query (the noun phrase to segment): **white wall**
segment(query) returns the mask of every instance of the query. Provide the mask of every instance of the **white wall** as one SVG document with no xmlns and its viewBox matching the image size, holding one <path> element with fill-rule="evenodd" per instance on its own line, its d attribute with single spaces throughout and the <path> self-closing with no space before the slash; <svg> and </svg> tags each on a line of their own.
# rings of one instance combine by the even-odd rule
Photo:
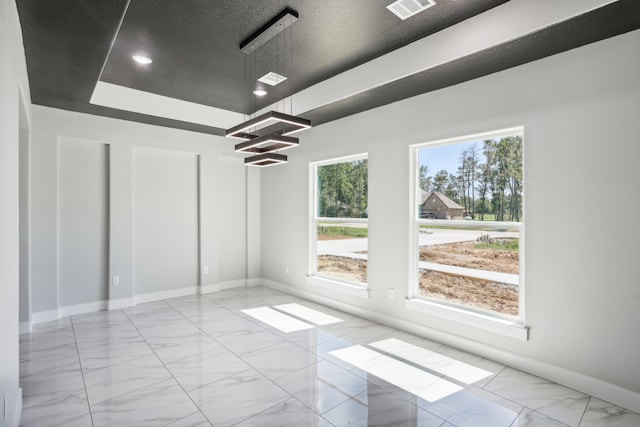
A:
<svg viewBox="0 0 640 427">
<path fill-rule="evenodd" d="M 34 322 L 86 310 L 131 305 L 135 299 L 142 301 L 170 295 L 165 291 L 198 291 L 197 286 L 236 284 L 245 284 L 247 269 L 259 270 L 259 266 L 246 266 L 245 209 L 245 170 L 240 158 L 233 158 L 233 144 L 220 137 L 71 112 L 34 105 L 33 114 L 31 157 L 31 236 L 32 242 L 31 265 L 32 301 Z M 55 179 L 68 173 L 67 169 L 82 168 L 79 164 L 66 165 L 58 161 L 56 154 L 61 144 L 72 139 L 78 144 L 88 145 L 107 144 L 109 148 L 108 219 L 108 300 L 68 306 L 60 297 L 69 291 L 68 285 L 73 279 L 60 280 L 59 248 L 63 238 L 58 232 L 60 193 Z M 143 228 L 155 226 L 168 215 L 172 212 L 173 221 L 189 220 L 188 229 L 181 229 L 179 235 L 188 240 L 179 244 L 184 247 L 181 261 L 172 266 L 179 269 L 170 285 L 159 279 L 166 266 L 166 251 L 161 255 L 146 252 L 152 245 L 153 234 L 157 232 L 158 243 L 166 249 L 168 240 L 176 244 L 173 225 L 163 231 Z M 253 194 L 259 189 L 259 178 L 246 190 Z M 119 286 L 112 285 L 111 276 L 119 276 Z M 149 256 L 138 264 L 141 250 Z M 154 260 L 164 264 L 154 269 L 152 264 Z M 203 266 L 208 266 L 208 274 L 202 274 Z M 188 192 L 180 193 L 183 183 Z M 170 167 L 163 171 L 163 167 L 168 161 Z M 167 162 L 154 164 L 163 159 Z"/>
<path fill-rule="evenodd" d="M 640 342 L 637 329 L 640 274 L 637 267 L 640 224 L 636 219 L 640 201 L 638 160 L 640 156 L 640 30 L 449 88 L 416 97 L 313 128 L 300 134 L 301 147 L 290 154 L 288 165 L 265 169 L 262 174 L 261 242 L 262 277 L 293 292 L 319 296 L 329 303 L 393 322 L 417 325 L 424 334 L 513 364 L 631 408 L 640 411 Z M 530 327 L 530 339 L 526 342 L 405 309 L 404 305 L 409 283 L 409 145 L 517 126 L 525 126 L 525 282 L 526 325 Z M 369 152 L 369 300 L 325 290 L 306 283 L 308 243 L 308 166 L 310 162 L 364 152 Z M 388 300 L 386 289 L 395 288 L 396 300 Z M 619 212 L 612 218 L 605 212 Z"/>
<path fill-rule="evenodd" d="M 74 140 L 60 139 L 58 146 L 58 205 L 58 278 L 59 288 L 58 303 L 62 306 L 69 306 L 106 300 L 108 293 L 108 261 L 109 257 L 108 240 L 108 186 L 109 148 L 107 144 Z"/>
<path fill-rule="evenodd" d="M 198 286 L 199 277 L 198 158 L 198 154 L 162 149 L 133 147 L 133 273 L 135 292 L 141 294 L 170 289 Z"/>
<path fill-rule="evenodd" d="M 20 124 L 20 102 L 24 104 L 23 120 L 28 120 L 30 105 L 28 97 L 29 89 L 26 73 L 26 66 L 22 46 L 22 39 L 15 2 L 11 0 L 0 0 L 0 326 L 0 404 L 0 425 L 17 426 L 21 405 L 21 393 L 18 380 L 19 370 L 18 340 L 19 302 L 19 227 L 18 223 L 19 203 L 19 158 L 20 126 L 28 130 L 28 123 Z"/>
<path fill-rule="evenodd" d="M 19 153 L 19 208 L 20 224 L 19 222 L 20 256 L 19 312 L 20 330 L 21 333 L 28 332 L 30 327 L 31 309 L 29 256 L 30 252 L 29 207 L 29 134 L 28 121 L 26 115 L 26 107 L 22 101 L 20 103 L 21 109 L 20 120 L 21 126 L 20 130 Z"/>
</svg>

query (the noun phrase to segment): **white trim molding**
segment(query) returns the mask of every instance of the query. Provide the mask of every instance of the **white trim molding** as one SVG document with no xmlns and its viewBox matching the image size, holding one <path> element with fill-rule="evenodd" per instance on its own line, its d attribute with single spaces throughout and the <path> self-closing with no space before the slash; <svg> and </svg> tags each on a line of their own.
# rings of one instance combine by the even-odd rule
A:
<svg viewBox="0 0 640 427">
<path fill-rule="evenodd" d="M 195 295 L 199 293 L 199 286 L 190 286 L 188 287 L 180 288 L 148 293 L 144 294 L 134 295 L 134 301 L 135 305 L 142 303 L 157 301 L 161 300 L 181 297 L 186 296 Z"/>
<path fill-rule="evenodd" d="M 32 313 L 32 324 L 36 324 L 55 320 L 59 320 L 59 309 L 52 309 L 54 310 L 49 310 L 37 312 Z"/>
<path fill-rule="evenodd" d="M 262 285 L 262 279 L 260 278 L 252 278 L 246 280 L 246 286 L 249 287 L 258 286 Z"/>
<path fill-rule="evenodd" d="M 95 87 L 90 100 L 91 104 L 140 113 L 209 126 L 224 128 L 228 128 L 236 125 L 244 120 L 243 114 L 201 104 L 190 102 L 130 88 L 98 80 Z"/>
<path fill-rule="evenodd" d="M 20 322 L 19 323 L 19 334 L 29 333 L 32 332 L 32 322 L 30 321 L 22 321 Z"/>
<path fill-rule="evenodd" d="M 528 328 L 516 322 L 490 316 L 464 309 L 460 309 L 420 299 L 405 299 L 405 308 L 466 325 L 481 328 L 484 330 L 503 335 L 524 341 L 528 341 Z"/>
<path fill-rule="evenodd" d="M 219 292 L 221 289 L 219 284 L 211 284 L 207 285 L 201 285 L 199 288 L 199 294 L 205 294 Z"/>
<path fill-rule="evenodd" d="M 215 284 L 203 285 L 199 287 L 199 293 L 202 294 L 214 293 L 223 290 L 243 287 L 248 286 L 248 280 L 242 279 L 237 280 L 228 281 Z"/>
<path fill-rule="evenodd" d="M 104 300 L 93 302 L 73 305 L 69 306 L 60 307 L 58 311 L 58 318 L 99 311 L 107 310 L 108 306 L 108 302 Z"/>
<path fill-rule="evenodd" d="M 333 280 L 317 276 L 308 276 L 306 282 L 311 285 L 317 286 L 337 292 L 366 299 L 369 299 L 369 289 L 365 287 L 350 284 L 345 282 Z"/>
<path fill-rule="evenodd" d="M 113 310 L 125 308 L 135 306 L 134 297 L 129 297 L 127 298 L 116 299 L 110 300 L 108 302 L 108 310 Z"/>
<path fill-rule="evenodd" d="M 262 279 L 240 279 L 238 280 L 228 281 L 215 284 L 200 286 L 194 286 L 136 295 L 130 297 L 111 300 L 104 300 L 68 306 L 60 307 L 57 309 L 42 311 L 33 313 L 31 322 L 20 322 L 20 333 L 24 333 L 31 332 L 33 323 L 34 324 L 57 320 L 63 317 L 99 311 L 110 310 L 115 310 L 134 306 L 138 304 L 186 296 L 216 292 L 223 290 L 248 286 L 257 286 L 262 283 Z"/>
</svg>

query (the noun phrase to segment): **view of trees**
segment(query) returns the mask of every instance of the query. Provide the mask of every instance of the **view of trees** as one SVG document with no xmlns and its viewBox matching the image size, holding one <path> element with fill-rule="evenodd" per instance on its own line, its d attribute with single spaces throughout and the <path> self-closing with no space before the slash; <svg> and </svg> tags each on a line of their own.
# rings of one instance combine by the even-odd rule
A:
<svg viewBox="0 0 640 427">
<path fill-rule="evenodd" d="M 485 140 L 480 148 L 477 143 L 465 144 L 459 154 L 457 171 L 453 173 L 446 170 L 435 171 L 435 175 L 426 164 L 420 165 L 420 188 L 430 192 L 440 192 L 464 207 L 466 212 L 475 219 L 482 220 L 489 219 L 499 221 L 514 221 L 518 222 L 522 220 L 522 183 L 523 179 L 522 158 L 522 135 L 517 135 L 499 139 Z"/>
<path fill-rule="evenodd" d="M 318 180 L 318 215 L 322 217 L 367 218 L 368 192 L 368 159 L 363 159 L 354 161 L 318 166 L 317 170 Z"/>
</svg>

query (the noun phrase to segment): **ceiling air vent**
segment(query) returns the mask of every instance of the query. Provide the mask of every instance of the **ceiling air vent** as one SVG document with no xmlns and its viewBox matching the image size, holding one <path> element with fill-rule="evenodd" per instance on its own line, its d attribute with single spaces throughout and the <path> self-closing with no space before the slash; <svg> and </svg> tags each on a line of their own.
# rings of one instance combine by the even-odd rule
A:
<svg viewBox="0 0 640 427">
<path fill-rule="evenodd" d="M 270 72 L 265 75 L 261 77 L 257 80 L 263 83 L 268 84 L 272 86 L 275 86 L 280 83 L 287 79 L 287 77 L 282 76 L 274 72 Z"/>
<path fill-rule="evenodd" d="M 435 0 L 399 0 L 387 6 L 387 10 L 388 9 L 401 19 L 404 20 L 416 14 L 425 10 L 430 7 L 435 5 Z"/>
</svg>

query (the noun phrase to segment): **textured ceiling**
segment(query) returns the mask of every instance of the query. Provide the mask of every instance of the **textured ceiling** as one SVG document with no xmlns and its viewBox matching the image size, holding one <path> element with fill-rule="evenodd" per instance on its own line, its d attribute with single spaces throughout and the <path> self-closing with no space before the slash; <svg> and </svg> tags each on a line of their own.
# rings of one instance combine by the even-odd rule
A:
<svg viewBox="0 0 640 427">
<path fill-rule="evenodd" d="M 108 0 L 17 0 L 23 33 L 32 100 L 36 104 L 130 120 L 221 135 L 223 129 L 94 105 L 89 103 L 97 80 L 168 97 L 241 113 L 251 112 L 277 101 L 283 96 L 295 93 L 502 4 L 507 0 L 438 0 L 436 6 L 405 21 L 400 20 L 386 9 L 391 0 L 291 0 L 287 2 L 271 0 Z M 308 111 L 303 115 L 319 124 L 402 99 L 462 82 L 632 30 L 640 27 L 640 0 L 622 0 L 522 37 Z M 286 7 L 297 10 L 299 18 L 282 37 L 271 41 L 251 56 L 241 54 L 239 43 Z M 289 77 L 283 87 L 258 100 L 249 94 L 254 88 L 254 78 L 275 70 Z M 155 62 L 143 68 L 131 61 L 131 55 L 138 52 L 148 54 Z"/>
</svg>

